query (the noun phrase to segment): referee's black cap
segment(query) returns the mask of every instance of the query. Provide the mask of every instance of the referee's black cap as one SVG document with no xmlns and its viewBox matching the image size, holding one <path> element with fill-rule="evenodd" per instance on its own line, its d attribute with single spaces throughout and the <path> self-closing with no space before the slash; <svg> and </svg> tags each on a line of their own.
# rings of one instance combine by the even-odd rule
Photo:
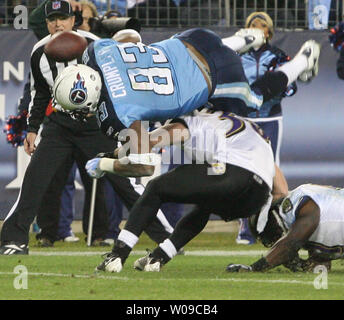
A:
<svg viewBox="0 0 344 320">
<path fill-rule="evenodd" d="M 74 15 L 72 8 L 69 2 L 61 0 L 62 1 L 48 1 L 45 6 L 45 14 L 46 18 L 47 18 L 53 15 L 72 16 Z"/>
</svg>

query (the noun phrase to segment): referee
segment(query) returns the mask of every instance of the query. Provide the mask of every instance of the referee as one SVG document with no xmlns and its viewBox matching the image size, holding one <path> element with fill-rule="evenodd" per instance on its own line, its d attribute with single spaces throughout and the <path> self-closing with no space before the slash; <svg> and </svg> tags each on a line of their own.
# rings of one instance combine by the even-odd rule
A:
<svg viewBox="0 0 344 320">
<path fill-rule="evenodd" d="M 89 116 L 86 124 L 75 120 L 65 113 L 59 111 L 50 113 L 49 117 L 45 117 L 45 110 L 51 99 L 51 89 L 58 74 L 67 66 L 72 64 L 81 63 L 79 59 L 64 63 L 58 63 L 46 56 L 44 52 L 44 46 L 50 39 L 53 34 L 62 31 L 69 31 L 73 29 L 75 19 L 69 1 L 49 1 L 45 6 L 46 23 L 50 34 L 41 40 L 34 46 L 31 56 L 31 100 L 29 110 L 28 133 L 24 143 L 24 148 L 27 153 L 32 156 L 26 171 L 18 199 L 6 217 L 2 228 L 0 254 L 28 254 L 29 231 L 30 226 L 46 197 L 46 193 L 50 185 L 54 183 L 54 177 L 58 174 L 65 175 L 60 179 L 64 182 L 60 189 L 62 191 L 73 163 L 77 162 L 86 194 L 90 198 L 92 187 L 92 182 L 85 170 L 86 162 L 100 152 L 113 150 L 118 146 L 116 142 L 103 136 L 98 127 L 96 117 Z M 106 209 L 102 181 L 98 181 L 95 206 L 94 229 L 92 240 L 105 237 L 108 230 L 108 214 Z M 136 193 L 128 178 L 112 175 L 106 177 L 129 210 L 140 195 Z M 170 235 L 156 219 L 155 223 L 146 231 L 154 241 L 159 242 Z M 41 218 L 40 226 L 48 225 L 53 221 L 58 221 L 57 212 L 46 212 Z M 83 219 L 83 229 L 86 234 L 88 227 L 89 203 L 86 202 Z M 96 40 L 96 36 L 88 32 L 76 30 L 90 42 Z M 36 150 L 35 142 L 39 128 L 44 119 L 44 124 L 39 145 Z M 53 197 L 60 196 L 60 193 L 51 195 Z"/>
</svg>

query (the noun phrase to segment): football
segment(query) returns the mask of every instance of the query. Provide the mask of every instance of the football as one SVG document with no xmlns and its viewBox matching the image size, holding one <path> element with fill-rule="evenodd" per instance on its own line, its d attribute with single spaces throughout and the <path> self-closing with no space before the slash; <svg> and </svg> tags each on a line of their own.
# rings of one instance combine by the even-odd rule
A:
<svg viewBox="0 0 344 320">
<path fill-rule="evenodd" d="M 44 50 L 45 54 L 54 60 L 58 62 L 65 62 L 70 61 L 81 56 L 86 48 L 88 44 L 87 40 L 81 35 L 74 31 L 65 31 L 56 34 L 52 36 L 49 42 L 45 44 Z"/>
</svg>

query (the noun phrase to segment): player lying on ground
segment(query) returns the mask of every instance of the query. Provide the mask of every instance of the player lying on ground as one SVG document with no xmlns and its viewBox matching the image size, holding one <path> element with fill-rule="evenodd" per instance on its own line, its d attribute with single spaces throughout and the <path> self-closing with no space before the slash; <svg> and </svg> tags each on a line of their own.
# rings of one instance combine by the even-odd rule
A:
<svg viewBox="0 0 344 320">
<path fill-rule="evenodd" d="M 83 61 L 87 66 L 80 65 L 67 67 L 55 81 L 53 92 L 56 101 L 65 111 L 70 113 L 76 118 L 85 119 L 90 112 L 97 112 L 102 131 L 109 137 L 124 140 L 128 138 L 128 130 L 122 130 L 130 127 L 135 133 L 135 139 L 130 140 L 130 152 L 137 161 L 144 163 L 149 157 L 149 149 L 148 132 L 142 126 L 142 121 L 161 121 L 174 118 L 195 110 L 210 101 L 216 109 L 225 111 L 230 106 L 231 111 L 239 115 L 247 116 L 247 108 L 256 109 L 260 107 L 264 99 L 269 99 L 282 91 L 299 76 L 305 73 L 317 74 L 320 46 L 313 40 L 306 42 L 294 59 L 274 72 L 268 73 L 254 83 L 250 87 L 245 76 L 239 56 L 229 46 L 248 49 L 264 40 L 263 32 L 258 29 L 245 29 L 232 37 L 222 40 L 214 33 L 208 30 L 196 28 L 181 33 L 172 38 L 147 46 L 141 43 L 119 43 L 111 39 L 99 40 L 90 45 L 85 52 Z M 134 156 L 142 153 L 143 157 Z"/>
<path fill-rule="evenodd" d="M 193 164 L 184 164 L 150 181 L 145 190 L 130 212 L 128 220 L 124 228 L 120 233 L 112 251 L 108 253 L 104 261 L 98 266 L 97 270 L 112 272 L 120 272 L 130 252 L 139 239 L 144 227 L 155 217 L 158 208 L 165 202 L 188 203 L 194 204 L 195 208 L 178 222 L 170 238 L 161 243 L 152 253 L 136 261 L 134 267 L 140 270 L 151 271 L 160 271 L 161 266 L 165 264 L 175 256 L 179 250 L 203 230 L 212 213 L 219 215 L 223 220 L 228 221 L 258 213 L 262 210 L 268 210 L 272 200 L 271 192 L 276 171 L 271 147 L 269 143 L 255 124 L 229 113 L 204 108 L 199 112 L 176 119 L 151 133 L 151 147 L 161 147 L 167 143 L 174 144 L 183 143 L 183 149 L 187 157 L 193 160 Z M 278 198 L 288 190 L 285 180 L 278 180 L 282 182 L 274 189 Z M 138 170 L 145 165 L 135 165 Z"/>
<path fill-rule="evenodd" d="M 230 272 L 251 271 L 264 271 L 282 264 L 294 271 L 313 271 L 314 267 L 318 265 L 324 265 L 330 270 L 332 260 L 344 258 L 344 189 L 335 188 L 330 186 L 325 186 L 309 184 L 304 184 L 290 192 L 288 196 L 280 198 L 274 206 L 269 210 L 267 223 L 263 231 L 257 233 L 257 216 L 250 218 L 252 229 L 265 246 L 271 248 L 267 255 L 249 266 L 238 264 L 229 264 L 226 270 Z M 307 260 L 299 259 L 298 252 L 301 248 L 308 250 L 309 256 Z"/>
</svg>

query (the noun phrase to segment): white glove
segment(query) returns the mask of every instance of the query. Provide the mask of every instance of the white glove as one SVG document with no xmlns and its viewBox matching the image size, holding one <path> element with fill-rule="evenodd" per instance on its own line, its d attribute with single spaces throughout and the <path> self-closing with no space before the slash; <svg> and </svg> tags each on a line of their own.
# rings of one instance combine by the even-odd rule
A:
<svg viewBox="0 0 344 320">
<path fill-rule="evenodd" d="M 236 31 L 235 36 L 243 38 L 245 40 L 246 44 L 245 46 L 238 50 L 239 53 L 243 53 L 254 47 L 254 48 L 258 48 L 262 46 L 266 41 L 264 33 L 261 29 L 253 28 L 248 28 L 244 29 L 240 29 L 237 33 Z"/>
<path fill-rule="evenodd" d="M 93 178 L 99 179 L 100 178 L 105 175 L 105 172 L 100 169 L 99 166 L 101 158 L 93 158 L 87 162 L 85 167 L 87 171 L 88 174 Z"/>
</svg>

